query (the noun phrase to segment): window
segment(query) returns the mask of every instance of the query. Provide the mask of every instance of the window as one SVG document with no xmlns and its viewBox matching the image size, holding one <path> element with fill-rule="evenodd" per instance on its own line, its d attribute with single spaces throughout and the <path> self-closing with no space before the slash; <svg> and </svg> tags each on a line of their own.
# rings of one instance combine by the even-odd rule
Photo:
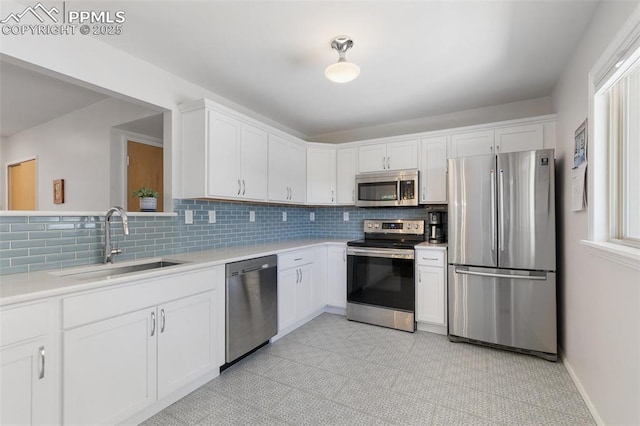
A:
<svg viewBox="0 0 640 426">
<path fill-rule="evenodd" d="M 610 171 L 609 175 L 610 183 L 610 241 L 616 242 L 640 247 L 640 59 L 637 59 L 615 82 L 603 95 L 608 98 L 609 106 L 609 117 Z"/>
<path fill-rule="evenodd" d="M 582 241 L 593 254 L 640 270 L 640 7 L 638 7 L 619 31 L 589 74 L 590 99 L 588 164 L 589 238 Z"/>
</svg>

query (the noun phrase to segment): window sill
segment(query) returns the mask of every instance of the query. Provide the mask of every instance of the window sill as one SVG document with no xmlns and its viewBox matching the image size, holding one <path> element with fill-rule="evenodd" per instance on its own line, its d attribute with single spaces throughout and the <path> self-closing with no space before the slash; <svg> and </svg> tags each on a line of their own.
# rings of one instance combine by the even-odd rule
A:
<svg viewBox="0 0 640 426">
<path fill-rule="evenodd" d="M 637 270 L 640 270 L 640 249 L 636 248 L 608 242 L 599 241 L 581 240 L 581 244 L 587 246 L 588 251 L 592 254 Z"/>
</svg>

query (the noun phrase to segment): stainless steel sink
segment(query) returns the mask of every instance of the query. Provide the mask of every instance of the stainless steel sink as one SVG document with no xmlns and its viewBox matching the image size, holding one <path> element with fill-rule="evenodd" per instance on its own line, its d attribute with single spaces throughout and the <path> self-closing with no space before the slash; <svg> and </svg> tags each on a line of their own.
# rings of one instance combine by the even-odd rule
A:
<svg viewBox="0 0 640 426">
<path fill-rule="evenodd" d="M 161 260 L 146 263 L 117 266 L 101 266 L 87 270 L 87 269 L 73 271 L 53 273 L 56 275 L 68 277 L 76 279 L 106 278 L 154 269 L 165 268 L 183 264 L 186 262 L 179 262 L 173 261 Z"/>
</svg>

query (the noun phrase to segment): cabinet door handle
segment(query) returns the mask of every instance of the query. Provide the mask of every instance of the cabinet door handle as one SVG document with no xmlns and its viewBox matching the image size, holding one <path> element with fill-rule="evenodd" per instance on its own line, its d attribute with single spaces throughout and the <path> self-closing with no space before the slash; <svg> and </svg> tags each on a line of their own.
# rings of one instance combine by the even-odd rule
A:
<svg viewBox="0 0 640 426">
<path fill-rule="evenodd" d="M 421 259 L 425 260 L 429 260 L 436 261 L 439 259 L 437 258 L 424 257 Z"/>
<path fill-rule="evenodd" d="M 419 277 L 418 282 L 420 283 L 422 282 L 421 277 L 421 270 L 419 270 L 419 275 L 418 279 Z"/>
<path fill-rule="evenodd" d="M 352 201 L 356 202 L 355 201 L 355 189 L 353 189 L 352 192 Z"/>
<path fill-rule="evenodd" d="M 45 350 L 44 346 L 39 347 L 40 367 L 39 379 L 43 379 L 45 375 Z"/>
<path fill-rule="evenodd" d="M 160 332 L 163 333 L 165 329 L 165 313 L 164 309 L 161 309 L 161 325 Z"/>
<path fill-rule="evenodd" d="M 332 190 L 331 193 L 331 202 L 334 202 L 334 190 Z"/>
<path fill-rule="evenodd" d="M 387 169 L 390 170 L 390 158 L 388 155 L 387 160 Z"/>
<path fill-rule="evenodd" d="M 300 269 L 300 282 L 303 282 L 303 271 L 304 270 Z"/>
<path fill-rule="evenodd" d="M 347 261 L 346 260 L 346 250 L 343 250 L 343 262 Z"/>
<path fill-rule="evenodd" d="M 237 180 L 238 186 L 237 196 L 238 195 L 240 195 L 241 189 L 241 184 L 240 179 Z"/>
<path fill-rule="evenodd" d="M 299 269 L 296 269 L 296 284 L 299 283 L 300 280 Z"/>
<path fill-rule="evenodd" d="M 151 336 L 154 336 L 155 334 L 156 323 L 155 312 L 152 312 L 151 315 L 152 327 L 151 332 Z"/>
<path fill-rule="evenodd" d="M 246 189 L 245 181 L 246 180 L 242 179 L 242 195 L 245 195 Z"/>
</svg>

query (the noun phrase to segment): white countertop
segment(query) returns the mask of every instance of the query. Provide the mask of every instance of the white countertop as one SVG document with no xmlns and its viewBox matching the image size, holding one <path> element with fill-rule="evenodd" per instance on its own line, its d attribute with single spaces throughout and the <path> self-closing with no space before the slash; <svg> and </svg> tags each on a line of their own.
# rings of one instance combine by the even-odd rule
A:
<svg viewBox="0 0 640 426">
<path fill-rule="evenodd" d="M 103 267 L 108 268 L 147 263 L 159 260 L 186 262 L 182 265 L 136 272 L 105 278 L 83 278 L 76 276 L 59 276 L 60 272 L 68 273 L 73 272 L 79 273 L 95 269 L 102 266 L 95 264 L 79 267 L 49 270 L 29 273 L 0 276 L 0 306 L 33 300 L 124 283 L 133 279 L 138 280 L 210 267 L 250 258 L 263 256 L 316 246 L 328 243 L 344 244 L 347 240 L 312 240 L 295 240 L 268 244 L 215 249 L 206 251 L 164 256 L 157 258 L 147 258 L 130 261 L 117 262 Z"/>
<path fill-rule="evenodd" d="M 446 243 L 437 243 L 439 244 L 431 243 L 430 243 L 426 241 L 424 242 L 419 244 L 414 247 L 417 249 L 428 249 L 447 250 L 448 244 Z"/>
</svg>

